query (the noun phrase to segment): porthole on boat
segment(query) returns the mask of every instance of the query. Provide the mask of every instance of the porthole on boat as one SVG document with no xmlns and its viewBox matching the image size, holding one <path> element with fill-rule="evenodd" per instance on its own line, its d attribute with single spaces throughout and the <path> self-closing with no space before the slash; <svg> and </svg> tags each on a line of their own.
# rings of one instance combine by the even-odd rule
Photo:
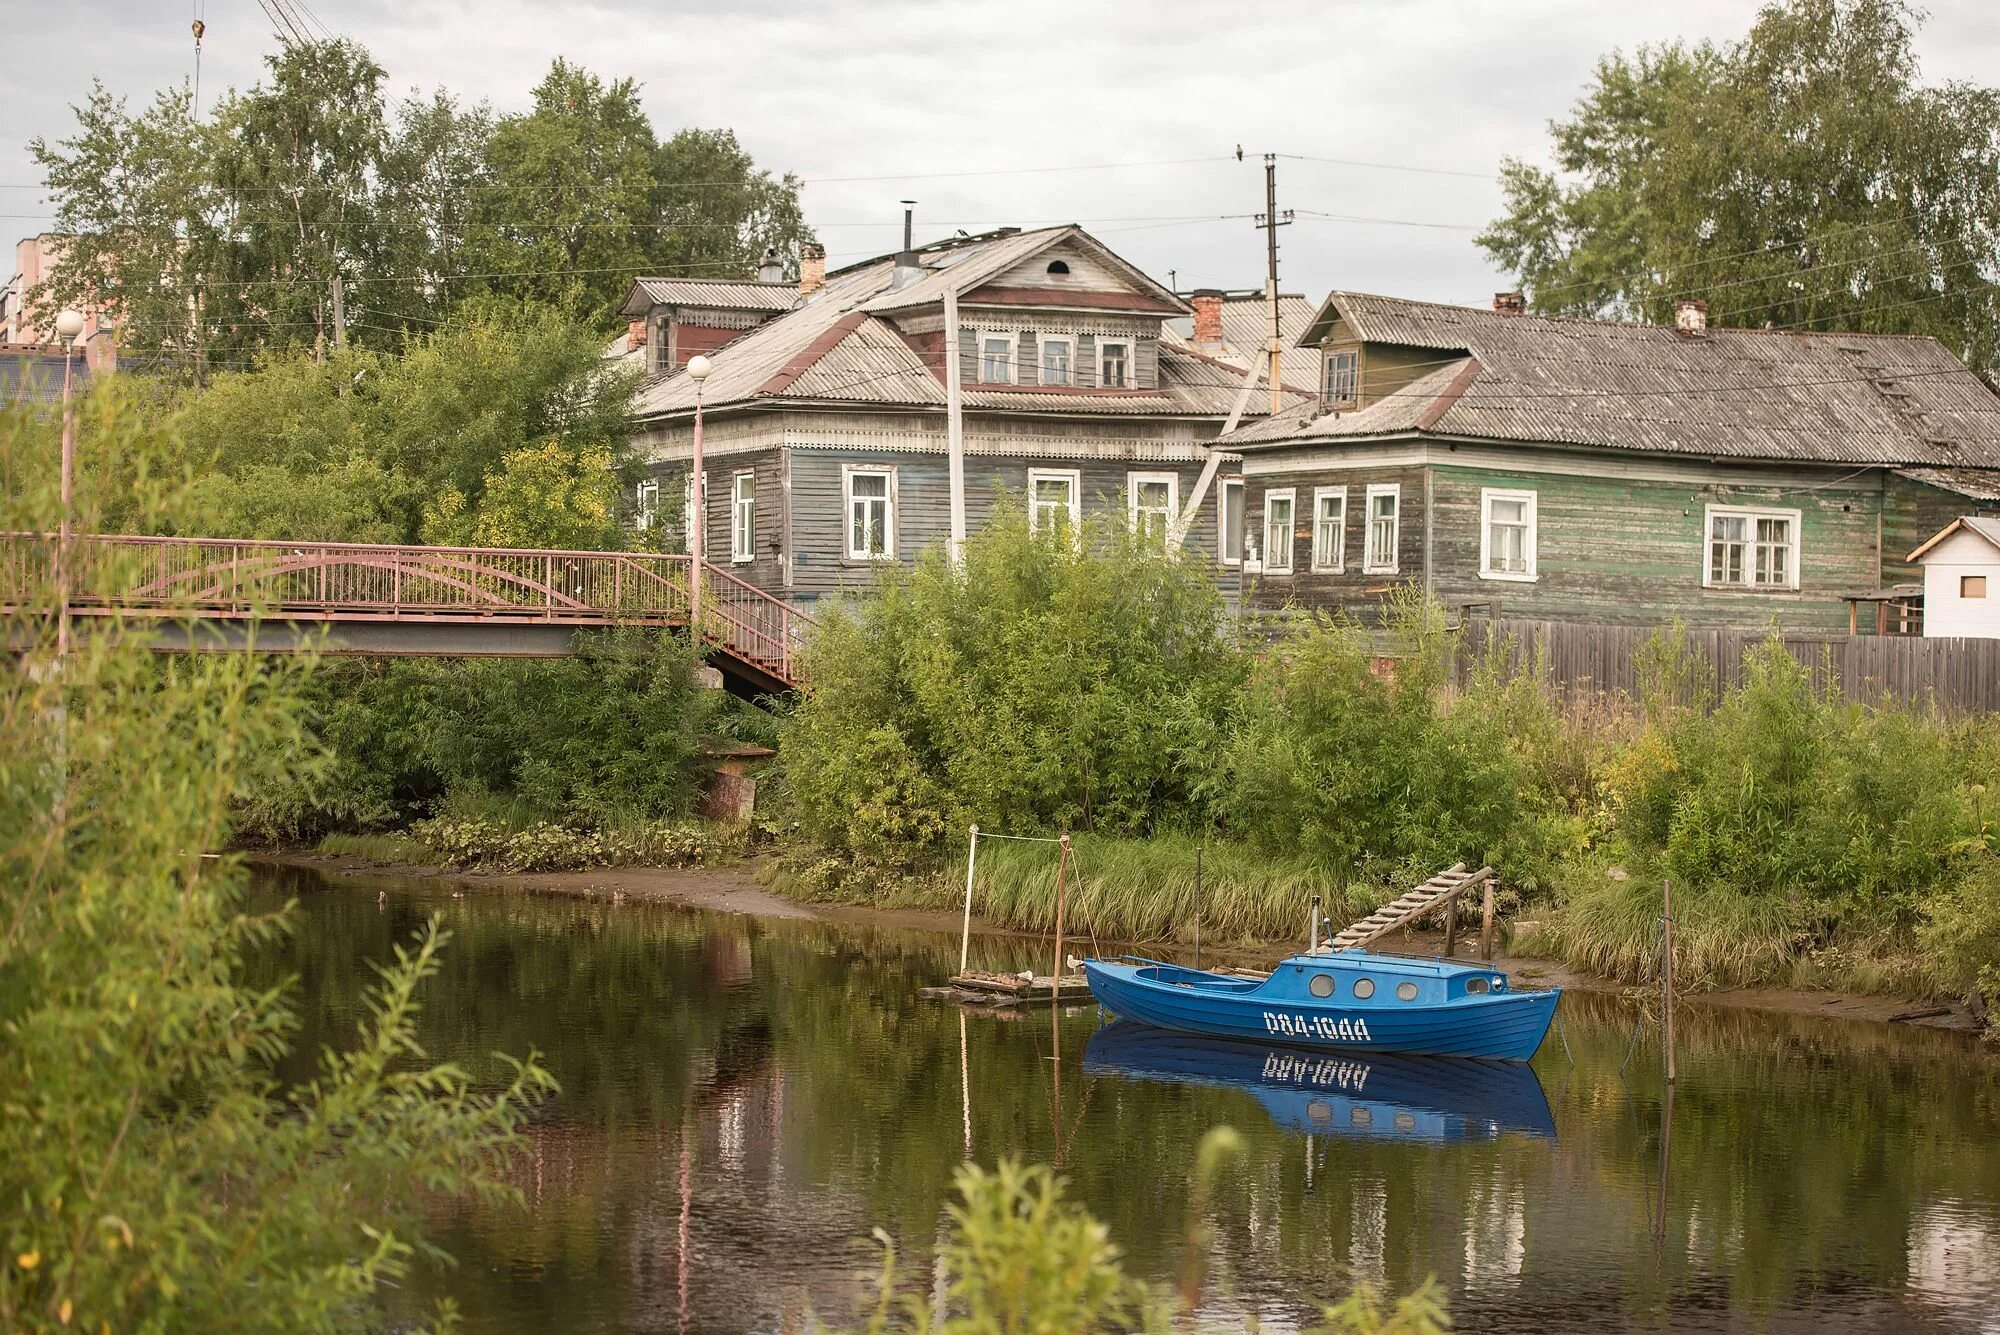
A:
<svg viewBox="0 0 2000 1335">
<path fill-rule="evenodd" d="M 1363 977 L 1357 980 L 1353 986 L 1353 996 L 1358 999 L 1366 999 L 1371 998 L 1375 990 L 1375 985 L 1372 979 Z"/>
<path fill-rule="evenodd" d="M 1405 981 L 1397 985 L 1396 994 L 1399 999 L 1405 1001 L 1414 1001 L 1418 994 L 1418 987 L 1414 982 Z"/>
<path fill-rule="evenodd" d="M 1467 979 L 1466 992 L 1470 994 L 1488 993 L 1491 989 L 1490 979 L 1479 977 Z"/>
<path fill-rule="evenodd" d="M 1331 975 L 1321 973 L 1313 976 L 1310 980 L 1308 986 L 1310 992 L 1313 996 L 1323 998 L 1332 996 L 1335 991 L 1335 981 Z"/>
</svg>

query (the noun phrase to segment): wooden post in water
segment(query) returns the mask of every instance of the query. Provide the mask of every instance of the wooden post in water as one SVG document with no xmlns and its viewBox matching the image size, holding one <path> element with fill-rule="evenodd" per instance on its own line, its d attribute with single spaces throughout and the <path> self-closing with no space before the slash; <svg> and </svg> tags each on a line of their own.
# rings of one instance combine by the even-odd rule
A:
<svg viewBox="0 0 2000 1335">
<path fill-rule="evenodd" d="M 1200 952 L 1202 876 L 1202 845 L 1198 843 L 1195 852 L 1194 891 L 1195 910 L 1194 929 L 1194 967 L 1200 969 Z"/>
<path fill-rule="evenodd" d="M 960 974 L 964 974 L 969 966 L 969 942 L 973 895 L 974 869 L 979 828 L 975 822 L 970 829 L 961 953 Z"/>
<path fill-rule="evenodd" d="M 1449 959 L 1455 955 L 1459 913 L 1458 901 L 1460 896 L 1454 892 L 1446 901 L 1445 911 L 1446 915 L 1446 933 L 1444 951 L 1444 956 Z"/>
<path fill-rule="evenodd" d="M 1065 1149 L 1062 1127 L 1060 1089 L 1060 1028 L 1062 1012 L 1060 1001 L 1060 986 L 1064 973 L 1063 958 L 1064 922 L 1066 903 L 1066 872 L 1071 849 L 1070 836 L 1065 832 L 1059 837 L 1059 858 L 1056 888 L 1055 963 L 1051 978 L 1052 1056 L 1052 1081 L 1051 1102 L 1054 1161 L 1058 1169 L 1065 1164 Z"/>
<path fill-rule="evenodd" d="M 1064 973 L 1063 954 L 1066 902 L 1066 871 L 1071 849 L 1070 836 L 1065 832 L 1059 839 L 1059 860 L 1056 887 L 1055 926 L 1055 964 L 1052 973 L 1052 1002 L 1059 996 L 1059 981 Z"/>
<path fill-rule="evenodd" d="M 1493 953 L 1494 919 L 1495 912 L 1493 882 L 1489 876 L 1483 886 L 1481 938 L 1481 959 L 1490 962 Z"/>
<path fill-rule="evenodd" d="M 1670 1087 L 1676 1079 L 1676 1067 L 1674 1017 L 1674 921 L 1671 909 L 1671 879 L 1663 879 L 1663 969 L 1662 974 L 1663 1016 L 1663 1039 L 1665 1051 L 1666 1077 Z"/>
</svg>

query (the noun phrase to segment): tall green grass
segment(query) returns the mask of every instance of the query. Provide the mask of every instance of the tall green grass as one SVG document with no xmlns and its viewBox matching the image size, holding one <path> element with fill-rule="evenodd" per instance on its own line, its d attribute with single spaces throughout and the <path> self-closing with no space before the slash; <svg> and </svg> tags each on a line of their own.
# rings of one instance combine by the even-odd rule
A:
<svg viewBox="0 0 2000 1335">
<path fill-rule="evenodd" d="M 418 866 L 441 866 L 444 860 L 439 853 L 421 840 L 404 833 L 346 834 L 335 833 L 326 835 L 317 843 L 317 851 L 323 854 L 359 858 L 378 863 Z"/>
<path fill-rule="evenodd" d="M 1743 893 L 1727 886 L 1674 888 L 1676 980 L 1689 991 L 1705 987 L 1788 982 L 1805 956 L 1811 939 L 1795 908 L 1783 899 Z M 1534 952 L 1552 954 L 1577 969 L 1630 984 L 1656 980 L 1662 905 L 1662 882 L 1658 876 L 1635 874 L 1619 881 L 1594 868 L 1577 871 L 1563 903 L 1525 945 Z"/>
<path fill-rule="evenodd" d="M 1195 838 L 1168 833 L 1144 839 L 1083 835 L 1074 836 L 1067 906 L 1067 931 L 1079 937 L 1095 935 L 1133 941 L 1192 941 L 1196 924 Z M 1339 926 L 1369 910 L 1385 896 L 1377 887 L 1361 883 L 1343 884 L 1336 874 L 1305 862 L 1270 856 L 1236 843 L 1209 842 L 1203 849 L 1199 905 L 1201 940 L 1221 944 L 1305 938 L 1311 896 L 1322 895 L 1324 912 Z M 1058 852 L 1054 844 L 993 840 L 980 843 L 974 887 L 975 910 L 989 921 L 1019 930 L 1048 931 L 1054 922 Z"/>
</svg>

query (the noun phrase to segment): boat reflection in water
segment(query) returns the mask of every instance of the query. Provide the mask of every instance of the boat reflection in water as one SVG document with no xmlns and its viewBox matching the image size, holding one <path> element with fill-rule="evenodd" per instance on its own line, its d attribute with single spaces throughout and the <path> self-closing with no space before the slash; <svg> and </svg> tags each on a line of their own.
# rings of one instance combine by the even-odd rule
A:
<svg viewBox="0 0 2000 1335">
<path fill-rule="evenodd" d="M 1344 1056 L 1237 1040 L 1192 1036 L 1120 1019 L 1096 1031 L 1086 1046 L 1082 1065 L 1085 1076 L 1130 1078 L 1238 1089 L 1253 1093 L 1279 1127 L 1304 1133 L 1443 1144 L 1490 1140 L 1509 1132 L 1553 1139 L 1556 1132 L 1545 1093 L 1535 1073 L 1526 1063 L 1369 1053 Z"/>
</svg>

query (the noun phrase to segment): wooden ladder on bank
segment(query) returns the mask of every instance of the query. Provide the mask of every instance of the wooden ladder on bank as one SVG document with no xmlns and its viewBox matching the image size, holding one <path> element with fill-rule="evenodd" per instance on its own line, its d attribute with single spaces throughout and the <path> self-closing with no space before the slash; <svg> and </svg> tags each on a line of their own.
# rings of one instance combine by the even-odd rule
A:
<svg viewBox="0 0 2000 1335">
<path fill-rule="evenodd" d="M 1409 925 L 1434 910 L 1446 909 L 1446 957 L 1455 953 L 1458 914 L 1455 907 L 1460 896 L 1471 887 L 1483 885 L 1482 958 L 1490 958 L 1493 915 L 1492 869 L 1489 865 L 1468 873 L 1463 863 L 1457 863 L 1333 936 L 1324 949 L 1336 951 L 1361 948 L 1385 935 Z"/>
</svg>

